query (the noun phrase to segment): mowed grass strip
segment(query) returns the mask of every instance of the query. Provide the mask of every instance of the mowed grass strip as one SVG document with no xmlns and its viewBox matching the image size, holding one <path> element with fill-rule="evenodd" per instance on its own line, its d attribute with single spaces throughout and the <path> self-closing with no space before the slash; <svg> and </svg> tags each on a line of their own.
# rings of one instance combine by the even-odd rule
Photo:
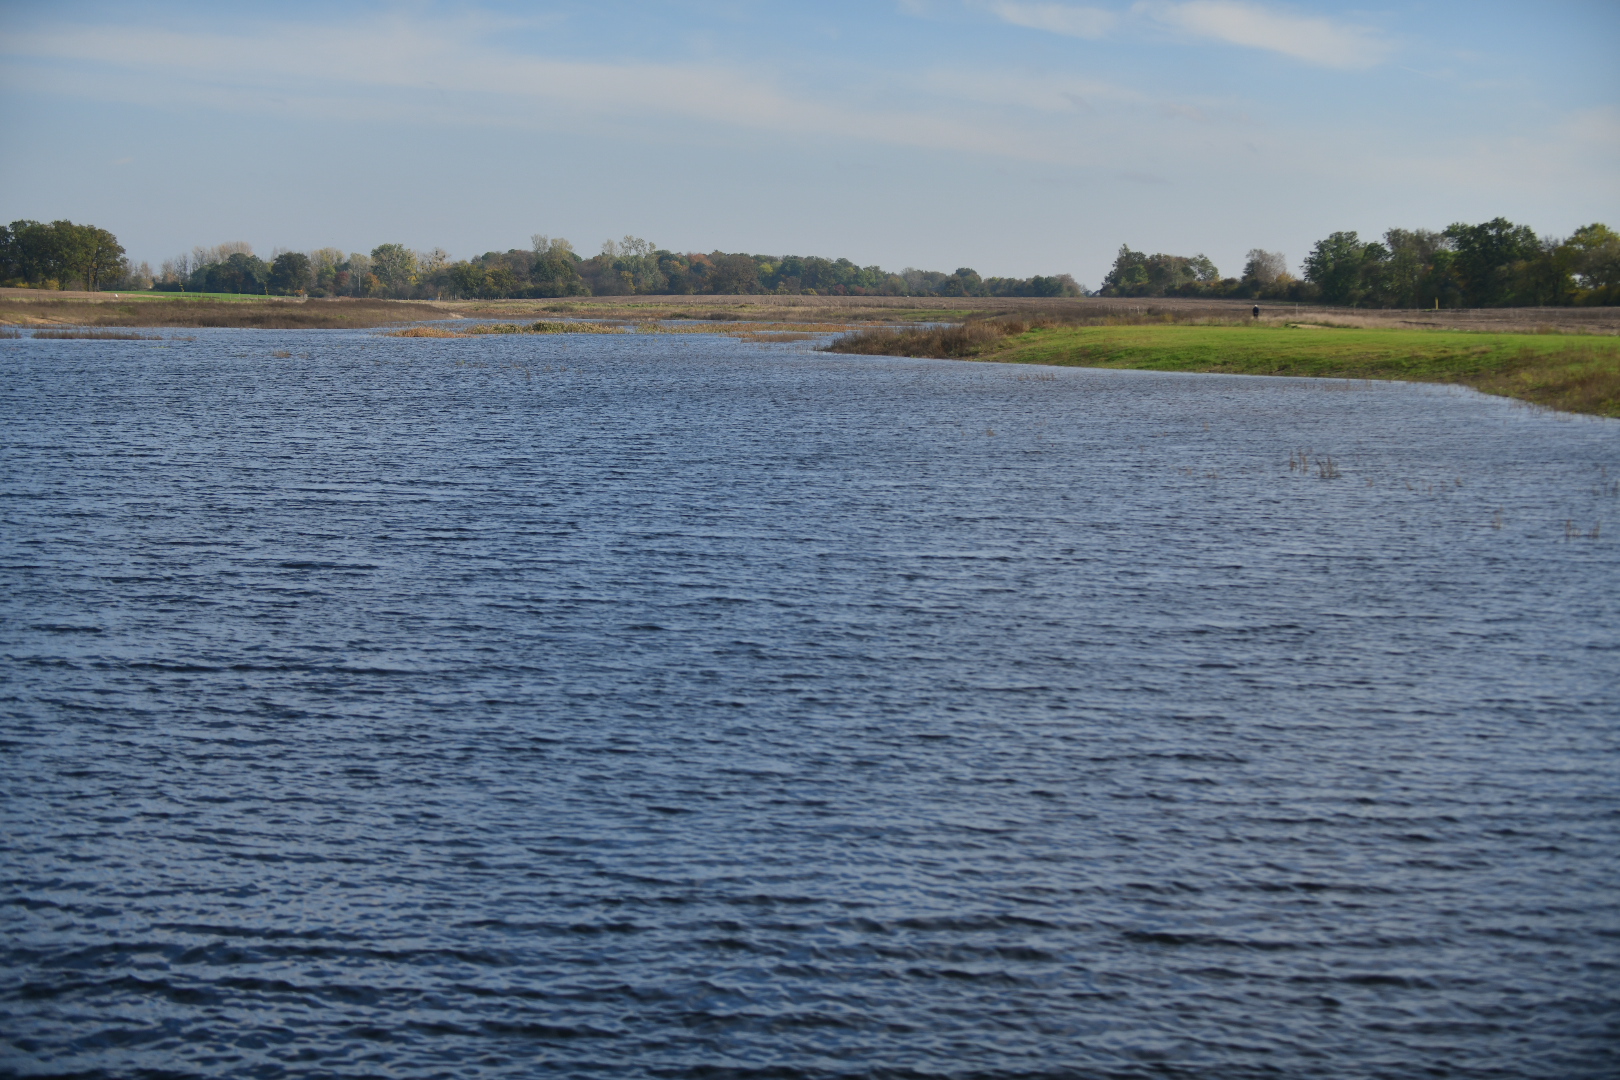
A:
<svg viewBox="0 0 1620 1080">
<path fill-rule="evenodd" d="M 1379 379 L 1456 383 L 1566 411 L 1620 417 L 1620 337 L 1605 335 L 1521 334 L 1343 328 L 1314 325 L 1209 325 L 1183 324 L 1034 327 L 1004 336 L 971 323 L 955 330 L 936 352 L 900 350 L 908 355 L 946 355 L 985 361 L 1215 373 Z M 878 340 L 851 351 L 877 352 Z"/>
</svg>

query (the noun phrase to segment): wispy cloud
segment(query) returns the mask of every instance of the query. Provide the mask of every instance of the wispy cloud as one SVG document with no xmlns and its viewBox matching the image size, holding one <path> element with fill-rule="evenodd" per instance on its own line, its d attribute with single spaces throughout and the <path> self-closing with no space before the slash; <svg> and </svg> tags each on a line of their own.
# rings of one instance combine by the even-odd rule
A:
<svg viewBox="0 0 1620 1080">
<path fill-rule="evenodd" d="M 1084 39 L 1096 39 L 1106 36 L 1119 21 L 1115 13 L 1099 8 L 1056 3 L 1034 3 L 1017 0 L 994 0 L 986 6 L 990 11 L 1004 21 L 1014 25 Z"/>
<path fill-rule="evenodd" d="M 894 145 L 966 151 L 1040 160 L 1052 154 L 1018 133 L 933 112 L 865 107 L 797 96 L 759 73 L 723 65 L 557 59 L 510 52 L 484 40 L 481 26 L 400 18 L 385 24 L 277 24 L 235 34 L 125 26 L 59 26 L 7 34 L 0 53 L 32 65 L 65 65 L 82 70 L 83 78 L 68 70 L 22 72 L 16 63 L 7 64 L 6 81 L 18 89 L 49 82 L 62 92 L 138 96 L 218 108 L 271 110 L 409 121 L 545 128 L 614 117 L 629 121 L 675 118 L 736 128 L 850 138 Z"/>
<path fill-rule="evenodd" d="M 987 106 L 996 106 L 1041 113 L 1091 112 L 1103 106 L 1138 105 L 1152 102 L 1148 96 L 1128 88 L 1098 80 L 1058 76 L 1041 76 L 990 69 L 967 73 L 952 68 L 929 71 L 910 81 L 914 86 L 931 95 Z"/>
<path fill-rule="evenodd" d="M 1321 16 L 1299 14 L 1288 10 L 1239 0 L 1188 0 L 1180 3 L 1145 0 L 1134 5 L 1133 10 L 1157 22 L 1191 35 L 1279 53 L 1305 62 L 1331 68 L 1354 69 L 1370 67 L 1382 62 L 1393 50 L 1392 43 L 1373 30 Z"/>
</svg>

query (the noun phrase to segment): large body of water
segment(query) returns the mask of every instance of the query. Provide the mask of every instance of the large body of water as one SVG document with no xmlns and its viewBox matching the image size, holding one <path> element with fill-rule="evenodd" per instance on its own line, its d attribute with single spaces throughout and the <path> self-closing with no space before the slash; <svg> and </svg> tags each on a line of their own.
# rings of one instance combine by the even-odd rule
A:
<svg viewBox="0 0 1620 1080">
<path fill-rule="evenodd" d="M 400 341 L 362 333 L 198 331 L 193 341 L 0 341 L 0 1072 L 83 1077 L 530 1077 L 1601 1077 L 1620 1067 L 1620 422 L 1560 416 L 1449 388 L 838 357 L 701 335 Z"/>
</svg>

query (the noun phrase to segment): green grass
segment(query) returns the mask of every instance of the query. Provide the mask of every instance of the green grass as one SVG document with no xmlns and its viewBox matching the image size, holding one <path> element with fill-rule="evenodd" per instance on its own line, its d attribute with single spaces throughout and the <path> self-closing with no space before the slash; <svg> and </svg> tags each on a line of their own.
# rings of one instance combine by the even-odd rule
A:
<svg viewBox="0 0 1620 1080">
<path fill-rule="evenodd" d="M 186 300 L 214 300 L 238 302 L 248 301 L 285 300 L 290 298 L 257 294 L 218 293 L 204 292 L 181 292 L 150 290 L 123 290 L 103 289 L 99 293 L 109 300 L 115 295 L 120 299 Z M 41 299 L 48 299 L 51 293 L 42 291 Z"/>
<path fill-rule="evenodd" d="M 1224 325 L 1168 324 L 1083 326 L 1061 325 L 1026 328 L 1019 323 L 1008 336 L 975 334 L 964 347 L 945 353 L 970 359 L 1006 362 L 1195 372 L 1380 379 L 1457 383 L 1563 410 L 1620 417 L 1620 337 L 1600 335 L 1506 334 L 1437 330 L 1336 328 L 1313 325 Z M 869 347 L 848 351 L 877 351 L 882 344 L 874 339 Z"/>
</svg>

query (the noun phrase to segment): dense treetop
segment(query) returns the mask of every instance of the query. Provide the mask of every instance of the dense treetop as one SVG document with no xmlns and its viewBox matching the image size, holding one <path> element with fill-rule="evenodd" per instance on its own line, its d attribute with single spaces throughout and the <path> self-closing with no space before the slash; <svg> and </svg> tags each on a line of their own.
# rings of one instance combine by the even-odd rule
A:
<svg viewBox="0 0 1620 1080">
<path fill-rule="evenodd" d="M 1207 258 L 1140 253 L 1123 245 L 1099 295 L 1126 297 L 1169 296 L 1235 297 L 1396 308 L 1597 305 L 1620 304 L 1620 235 L 1602 223 L 1583 226 L 1567 238 L 1538 237 L 1530 228 L 1498 218 L 1478 225 L 1454 224 L 1442 231 L 1389 229 L 1380 241 L 1363 241 L 1354 230 L 1335 232 L 1316 243 L 1302 264 L 1302 279 L 1289 275 L 1281 253 L 1252 249 L 1240 278 L 1222 278 Z"/>
<path fill-rule="evenodd" d="M 675 253 L 633 236 L 603 244 L 600 254 L 585 259 L 564 239 L 535 235 L 530 248 L 487 253 L 468 260 L 452 262 L 443 251 L 417 252 L 398 244 L 382 244 L 366 254 L 323 248 L 307 253 L 281 252 L 266 264 L 244 244 L 221 245 L 167 261 L 154 277 L 155 288 L 190 291 L 261 292 L 274 295 L 349 296 L 408 298 L 539 298 L 602 295 L 780 294 L 871 295 L 1080 296 L 1084 290 L 1067 275 L 984 279 L 966 267 L 952 274 L 908 269 L 896 275 L 875 266 L 861 267 L 846 259 L 730 253 Z"/>
<path fill-rule="evenodd" d="M 92 225 L 78 225 L 66 220 L 44 223 L 20 219 L 0 228 L 0 284 L 58 288 L 67 288 L 75 282 L 92 291 L 100 286 L 120 284 L 129 271 L 124 249 L 110 231 Z"/>
</svg>

